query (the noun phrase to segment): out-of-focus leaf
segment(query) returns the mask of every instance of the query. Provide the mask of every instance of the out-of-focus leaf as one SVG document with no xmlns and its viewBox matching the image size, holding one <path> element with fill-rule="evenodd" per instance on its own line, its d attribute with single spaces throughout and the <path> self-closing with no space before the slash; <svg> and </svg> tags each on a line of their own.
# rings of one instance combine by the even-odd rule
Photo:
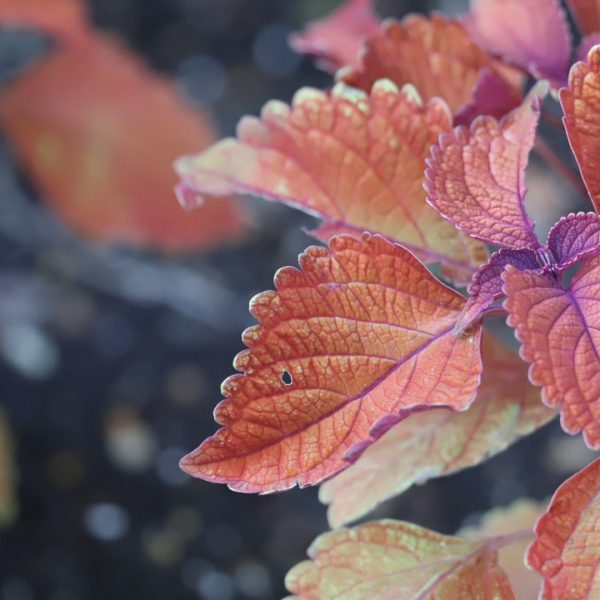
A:
<svg viewBox="0 0 600 600">
<path fill-rule="evenodd" d="M 600 458 L 596 460 L 562 484 L 555 493 L 546 512 L 538 521 L 535 527 L 536 538 L 527 552 L 527 563 L 544 577 L 543 588 L 539 596 L 540 600 L 596 600 L 600 595 Z"/>
<path fill-rule="evenodd" d="M 169 82 L 149 72 L 131 55 L 100 35 L 94 35 L 78 49 L 60 48 L 5 90 L 0 98 L 0 121 L 20 161 L 51 206 L 73 227 L 94 239 L 159 247 L 169 250 L 178 250 L 207 247 L 238 236 L 243 232 L 244 226 L 236 203 L 232 200 L 209 200 L 197 214 L 190 215 L 181 210 L 174 198 L 173 189 L 177 178 L 170 165 L 178 155 L 205 147 L 215 139 L 209 118 L 186 105 Z"/>
<path fill-rule="evenodd" d="M 503 536 L 515 532 L 531 529 L 533 534 L 533 527 L 536 521 L 545 509 L 545 503 L 523 498 L 516 501 L 507 507 L 495 508 L 485 514 L 479 525 L 461 530 L 457 535 L 474 538 Z M 541 585 L 541 579 L 539 575 L 525 566 L 525 553 L 527 546 L 531 539 L 524 536 L 521 540 L 499 549 L 499 565 L 506 573 L 512 585 L 517 600 L 532 600 L 536 598 Z"/>
<path fill-rule="evenodd" d="M 419 93 L 425 100 L 441 97 L 448 103 L 453 112 L 458 112 L 472 102 L 474 92 L 480 80 L 482 70 L 494 70 L 502 77 L 505 73 L 498 71 L 493 60 L 473 42 L 469 33 L 459 22 L 435 14 L 429 17 L 410 15 L 400 22 L 389 20 L 384 22 L 379 33 L 370 37 L 367 41 L 361 64 L 358 68 L 341 70 L 337 77 L 352 86 L 367 90 L 379 79 L 388 78 L 400 86 L 410 83 L 415 86 Z"/>
<path fill-rule="evenodd" d="M 570 144 L 575 156 L 596 212 L 600 212 L 600 46 L 595 46 L 589 53 L 587 62 L 579 62 L 571 68 L 568 86 L 560 91 L 560 98 L 563 109 L 565 126 Z"/>
<path fill-rule="evenodd" d="M 332 14 L 321 20 L 309 24 L 304 31 L 291 35 L 290 44 L 293 49 L 300 53 L 308 54 L 317 58 L 317 63 L 325 70 L 334 72 L 339 68 L 347 65 L 356 67 L 359 63 L 359 51 L 366 39 L 377 32 L 379 28 L 379 21 L 373 10 L 373 0 L 345 0 L 343 4 Z"/>
<path fill-rule="evenodd" d="M 600 312 L 598 308 L 600 301 L 600 259 L 594 258 L 584 262 L 574 277 L 569 288 L 565 289 L 554 276 L 519 271 L 509 265 L 504 272 L 504 290 L 507 296 L 504 305 L 509 314 L 508 323 L 516 329 L 516 334 L 522 345 L 521 354 L 524 359 L 531 363 L 530 378 L 534 384 L 542 386 L 542 398 L 547 405 L 553 407 L 560 406 L 562 428 L 573 435 L 582 431 L 585 441 L 592 449 L 600 448 Z"/>
<path fill-rule="evenodd" d="M 441 405 L 457 410 L 466 409 L 475 396 L 481 370 L 480 328 L 458 337 L 451 333 L 465 299 L 436 280 L 411 253 L 379 236 L 364 234 L 361 241 L 349 235 L 331 239 L 330 248 L 310 247 L 300 258 L 301 269 L 282 268 L 275 277 L 276 291 L 261 293 L 251 301 L 251 311 L 260 324 L 245 331 L 243 338 L 249 348 L 238 355 L 233 363 L 242 373 L 226 379 L 221 390 L 226 398 L 217 407 L 214 418 L 224 427 L 181 461 L 183 470 L 212 482 L 228 483 L 235 491 L 268 492 L 317 483 L 348 465 L 344 458 L 372 444 L 371 431 L 399 417 L 399 413 Z"/>
<path fill-rule="evenodd" d="M 539 391 L 528 382 L 526 366 L 515 353 L 505 348 L 488 336 L 483 339 L 483 378 L 474 403 L 466 412 L 456 412 L 445 409 L 432 410 L 409 416 L 394 426 L 363 453 L 355 464 L 320 486 L 320 500 L 330 505 L 328 515 L 331 526 L 336 527 L 361 517 L 381 502 L 401 493 L 415 483 L 446 475 L 479 463 L 537 429 L 554 417 L 555 413 L 541 404 Z"/>
<path fill-rule="evenodd" d="M 473 0 L 471 12 L 465 22 L 474 39 L 483 48 L 492 54 L 531 73 L 538 78 L 550 80 L 556 88 L 564 85 L 570 61 L 572 49 L 572 41 L 566 16 L 558 0 Z"/>
<path fill-rule="evenodd" d="M 431 156 L 427 161 L 426 181 L 427 199 L 438 211 L 457 227 L 468 234 L 486 242 L 509 248 L 536 248 L 540 246 L 534 231 L 534 226 L 525 209 L 524 200 L 526 192 L 525 175 L 530 151 L 533 147 L 540 112 L 539 101 L 546 92 L 545 86 L 541 85 L 531 93 L 522 106 L 514 110 L 499 122 L 491 117 L 480 117 L 471 124 L 470 128 L 460 127 L 441 136 L 438 145 L 432 147 Z"/>
<path fill-rule="evenodd" d="M 442 535 L 415 525 L 399 521 L 381 520 L 350 529 L 342 529 L 324 534 L 315 540 L 308 552 L 312 560 L 301 563 L 292 569 L 286 577 L 286 586 L 297 600 L 432 600 L 454 599 L 485 600 L 513 600 L 514 595 L 506 574 L 498 564 L 498 554 L 493 540 L 471 540 Z"/>
<path fill-rule="evenodd" d="M 16 469 L 15 460 L 13 454 L 13 439 L 7 422 L 4 413 L 0 411 L 0 525 L 5 525 L 11 523 L 15 517 L 17 508 L 16 491 L 15 493 L 16 481 Z"/>
<path fill-rule="evenodd" d="M 224 140 L 198 156 L 181 158 L 176 166 L 188 195 L 182 199 L 186 203 L 194 193 L 214 195 L 246 192 L 285 202 L 322 218 L 325 225 L 314 234 L 322 240 L 339 233 L 368 231 L 381 234 L 408 247 L 426 262 L 440 262 L 453 269 L 453 276 L 460 281 L 468 280 L 475 269 L 486 257 L 486 247 L 461 234 L 426 203 L 423 187 L 425 160 L 431 146 L 442 132 L 451 130 L 452 119 L 447 106 L 440 98 L 424 104 L 410 85 L 400 91 L 390 81 L 382 80 L 373 87 L 370 96 L 341 84 L 336 85 L 330 95 L 307 87 L 296 94 L 291 107 L 279 101 L 271 101 L 263 108 L 261 119 L 244 116 L 238 127 L 238 139 Z"/>
<path fill-rule="evenodd" d="M 592 33 L 600 31 L 600 0 L 566 0 L 568 6 L 581 27 L 582 31 L 586 34 Z"/>
</svg>

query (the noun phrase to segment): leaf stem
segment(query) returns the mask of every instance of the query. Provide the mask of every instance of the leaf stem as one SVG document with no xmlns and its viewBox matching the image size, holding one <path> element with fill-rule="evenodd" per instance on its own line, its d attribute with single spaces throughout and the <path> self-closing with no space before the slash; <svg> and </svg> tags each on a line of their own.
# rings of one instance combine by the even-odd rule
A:
<svg viewBox="0 0 600 600">
<path fill-rule="evenodd" d="M 541 121 L 546 124 L 564 133 L 564 127 L 562 119 L 559 117 L 550 113 L 542 112 L 541 115 Z"/>
<path fill-rule="evenodd" d="M 497 549 L 523 541 L 529 540 L 534 538 L 534 532 L 533 528 L 526 528 L 503 535 L 492 538 L 487 546 L 489 548 Z"/>
<path fill-rule="evenodd" d="M 535 149 L 540 156 L 554 169 L 568 181 L 578 192 L 588 198 L 588 192 L 578 172 L 575 171 L 566 165 L 564 163 L 546 141 L 538 137 L 535 144 Z"/>
</svg>

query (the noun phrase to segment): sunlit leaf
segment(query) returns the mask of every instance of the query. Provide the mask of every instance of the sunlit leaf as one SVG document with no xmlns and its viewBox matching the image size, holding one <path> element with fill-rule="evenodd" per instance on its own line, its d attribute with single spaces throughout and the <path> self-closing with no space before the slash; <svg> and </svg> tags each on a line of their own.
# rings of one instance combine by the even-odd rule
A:
<svg viewBox="0 0 600 600">
<path fill-rule="evenodd" d="M 572 41 L 566 16 L 558 0 L 473 0 L 471 12 L 465 21 L 474 38 L 482 48 L 508 62 L 530 71 L 536 78 L 549 79 L 556 87 L 564 85 L 570 61 Z"/>
<path fill-rule="evenodd" d="M 59 41 L 74 45 L 84 42 L 89 34 L 90 30 L 85 3 L 81 0 L 1 0 L 0 5 L 0 28 L 32 29 L 57 38 Z"/>
<path fill-rule="evenodd" d="M 355 69 L 345 69 L 339 73 L 339 77 L 348 84 L 368 91 L 376 80 L 383 78 L 390 79 L 400 86 L 409 83 L 415 86 L 421 96 L 426 100 L 437 97 L 443 98 L 455 113 L 471 102 L 475 88 L 480 80 L 482 69 L 496 70 L 495 64 L 490 57 L 473 42 L 469 33 L 459 22 L 435 14 L 429 17 L 410 15 L 400 22 L 389 20 L 383 23 L 380 33 L 369 38 L 367 42 L 361 65 Z"/>
<path fill-rule="evenodd" d="M 441 262 L 455 269 L 457 280 L 468 280 L 475 269 L 486 257 L 486 248 L 459 233 L 426 203 L 423 187 L 425 159 L 431 145 L 441 133 L 450 129 L 452 121 L 447 105 L 439 98 L 423 104 L 411 86 L 400 91 L 389 81 L 382 80 L 375 85 L 370 96 L 341 84 L 336 85 L 330 95 L 307 87 L 295 95 L 291 108 L 282 102 L 271 101 L 264 108 L 260 119 L 245 116 L 238 125 L 238 139 L 224 140 L 198 156 L 181 158 L 176 165 L 184 186 L 193 193 L 215 195 L 245 192 L 288 203 L 323 218 L 324 227 L 315 234 L 322 239 L 337 233 L 368 231 L 381 234 L 408 247 L 427 262 Z"/>
<path fill-rule="evenodd" d="M 419 261 L 405 249 L 381 237 L 364 235 L 361 241 L 349 235 L 331 239 L 331 248 L 311 247 L 300 257 L 301 270 L 285 267 L 275 277 L 276 291 L 261 293 L 251 301 L 251 311 L 260 324 L 245 331 L 243 338 L 249 348 L 238 355 L 233 365 L 243 373 L 225 380 L 222 390 L 226 399 L 218 405 L 214 418 L 224 427 L 181 461 L 183 469 L 193 475 L 215 482 L 228 483 L 233 489 L 248 492 L 266 492 L 314 484 L 347 466 L 344 457 L 371 444 L 370 431 L 399 412 L 440 405 L 464 410 L 474 398 L 481 370 L 480 331 L 477 327 L 459 338 L 451 333 L 465 299 L 436 280 Z"/>
<path fill-rule="evenodd" d="M 562 218 L 553 226 L 548 235 L 547 246 L 561 269 L 565 269 L 584 259 L 600 254 L 600 216 L 594 213 L 581 213 L 571 214 Z"/>
<path fill-rule="evenodd" d="M 600 46 L 596 46 L 589 53 L 587 63 L 579 62 L 572 67 L 570 73 L 568 87 L 561 90 L 560 98 L 564 113 L 564 122 L 571 147 L 575 155 L 591 199 L 597 212 L 600 212 Z"/>
<path fill-rule="evenodd" d="M 331 526 L 336 527 L 361 517 L 381 502 L 401 493 L 414 484 L 449 474 L 476 464 L 503 450 L 515 441 L 537 429 L 554 417 L 555 413 L 541 404 L 539 390 L 528 383 L 526 366 L 517 355 L 489 337 L 484 337 L 483 352 L 483 378 L 474 403 L 466 412 L 456 412 L 445 409 L 431 410 L 409 416 L 394 426 L 363 453 L 355 464 L 322 485 L 320 489 L 320 499 L 329 505 L 328 515 Z"/>
<path fill-rule="evenodd" d="M 533 383 L 542 386 L 542 398 L 549 407 L 560 407 L 562 428 L 573 434 L 583 431 L 584 440 L 592 448 L 600 448 L 600 312 L 598 308 L 600 300 L 600 259 L 594 258 L 585 262 L 574 277 L 569 288 L 565 289 L 554 276 L 519 271 L 509 266 L 503 275 L 507 300 L 503 303 L 509 314 L 509 324 L 516 329 L 517 336 L 522 343 L 521 356 L 531 364 L 530 377 Z"/>
<path fill-rule="evenodd" d="M 527 563 L 544 577 L 542 590 L 539 596 L 540 600 L 593 600 L 600 597 L 600 458 L 596 460 L 562 484 L 555 493 L 546 512 L 537 523 L 535 528 L 536 538 L 527 553 Z"/>
<path fill-rule="evenodd" d="M 541 579 L 539 574 L 527 568 L 525 564 L 525 551 L 533 536 L 533 527 L 536 521 L 545 509 L 545 503 L 523 498 L 514 502 L 508 507 L 495 508 L 486 513 L 478 526 L 466 528 L 459 531 L 457 535 L 474 538 L 503 536 L 515 532 L 531 529 L 531 537 L 524 536 L 521 540 L 499 549 L 499 565 L 506 573 L 512 585 L 517 600 L 532 600 L 536 598 L 541 585 Z"/>
<path fill-rule="evenodd" d="M 482 117 L 475 120 L 469 128 L 460 127 L 440 137 L 439 145 L 431 147 L 431 157 L 427 160 L 426 183 L 427 197 L 429 202 L 456 227 L 476 238 L 502 247 L 517 248 L 535 248 L 539 246 L 532 222 L 525 210 L 524 201 L 526 192 L 525 175 L 530 150 L 533 146 L 540 112 L 539 101 L 546 91 L 543 86 L 535 89 L 522 106 L 510 113 L 499 122 L 491 117 Z"/>
<path fill-rule="evenodd" d="M 505 572 L 497 564 L 497 550 L 492 540 L 470 540 L 441 535 L 418 526 L 400 521 L 382 520 L 350 529 L 343 529 L 324 534 L 315 540 L 308 552 L 312 560 L 301 563 L 292 569 L 286 577 L 286 587 L 300 600 L 427 600 L 439 599 L 500 600 L 515 599 Z"/>
<path fill-rule="evenodd" d="M 373 10 L 373 0 L 346 0 L 334 13 L 323 19 L 309 24 L 304 31 L 291 36 L 290 41 L 291 47 L 298 52 L 315 56 L 318 60 L 318 64 L 325 70 L 334 72 L 339 68 L 347 65 L 356 66 L 359 62 L 358 53 L 364 42 L 370 35 L 374 35 L 379 30 L 379 21 Z"/>
<path fill-rule="evenodd" d="M 567 4 L 568 5 L 583 31 L 586 34 L 600 31 L 600 0 L 566 0 Z"/>
<path fill-rule="evenodd" d="M 187 215 L 177 204 L 172 190 L 177 178 L 170 165 L 178 155 L 205 147 L 214 140 L 213 128 L 207 117 L 188 106 L 177 95 L 171 84 L 146 70 L 137 60 L 106 38 L 96 35 L 76 50 L 59 48 L 5 90 L 0 98 L 0 124 L 6 133 L 20 161 L 45 199 L 70 224 L 81 232 L 95 239 L 155 246 L 177 250 L 209 246 L 239 235 L 244 230 L 239 212 L 232 200 L 210 200 L 197 214 Z"/>
</svg>

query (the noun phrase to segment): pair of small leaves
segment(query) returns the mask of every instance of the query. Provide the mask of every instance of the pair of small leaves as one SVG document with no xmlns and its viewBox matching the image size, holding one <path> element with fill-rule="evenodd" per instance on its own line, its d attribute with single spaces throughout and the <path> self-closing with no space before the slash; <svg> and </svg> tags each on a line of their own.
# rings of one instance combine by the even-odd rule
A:
<svg viewBox="0 0 600 600">
<path fill-rule="evenodd" d="M 246 228 L 237 202 L 231 199 L 209 200 L 198 214 L 186 215 L 173 199 L 172 189 L 177 180 L 170 165 L 177 156 L 209 145 L 216 138 L 209 116 L 191 108 L 177 94 L 171 83 L 152 73 L 134 56 L 107 37 L 93 31 L 85 16 L 83 4 L 74 0 L 52 0 L 51 5 L 41 0 L 11 0 L 0 5 L 0 26 L 35 28 L 56 38 L 57 48 L 4 89 L 0 101 L 0 123 L 21 162 L 51 206 L 73 227 L 91 238 L 113 242 L 159 247 L 168 250 L 183 250 L 211 246 L 240 236 Z"/>
</svg>

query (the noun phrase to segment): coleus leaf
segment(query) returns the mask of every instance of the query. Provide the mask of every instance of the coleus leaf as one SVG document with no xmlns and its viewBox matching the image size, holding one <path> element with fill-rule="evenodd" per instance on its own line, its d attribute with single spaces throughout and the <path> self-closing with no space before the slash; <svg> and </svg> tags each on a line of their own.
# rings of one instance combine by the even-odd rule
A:
<svg viewBox="0 0 600 600">
<path fill-rule="evenodd" d="M 578 47 L 576 52 L 576 56 L 577 60 L 585 62 L 591 49 L 596 45 L 600 44 L 600 31 L 597 31 L 586 36 L 582 39 Z"/>
<path fill-rule="evenodd" d="M 249 349 L 236 356 L 234 366 L 244 372 L 225 380 L 222 390 L 226 397 L 215 410 L 215 420 L 224 427 L 182 460 L 181 467 L 192 475 L 214 482 L 227 483 L 235 490 L 247 492 L 267 492 L 315 484 L 348 466 L 344 458 L 371 444 L 370 431 L 400 412 L 441 405 L 457 410 L 465 409 L 475 396 L 481 370 L 480 328 L 458 337 L 451 333 L 465 299 L 436 280 L 415 257 L 402 247 L 377 236 L 364 235 L 361 241 L 349 235 L 332 238 L 329 249 L 311 246 L 300 258 L 301 270 L 285 267 L 274 278 L 277 291 L 260 294 L 251 301 L 251 311 L 260 324 L 245 331 L 243 338 Z"/>
<path fill-rule="evenodd" d="M 499 566 L 495 540 L 471 540 L 442 535 L 412 524 L 394 520 L 382 520 L 365 524 L 352 529 L 342 529 L 324 534 L 315 540 L 308 552 L 312 560 L 301 563 L 292 569 L 286 577 L 286 586 L 297 600 L 360 600 L 429 599 L 512 600 L 514 595 L 506 574 Z"/>
<path fill-rule="evenodd" d="M 600 216 L 594 213 L 585 213 L 581 212 L 563 217 L 552 227 L 548 235 L 547 246 L 557 264 L 558 270 L 563 270 L 586 258 L 594 257 L 600 253 Z"/>
<path fill-rule="evenodd" d="M 572 41 L 566 16 L 558 0 L 473 0 L 470 14 L 466 17 L 465 22 L 474 39 L 482 48 L 508 62 L 528 71 L 537 78 L 550 80 L 557 88 L 565 84 L 572 49 Z"/>
<path fill-rule="evenodd" d="M 522 344 L 521 354 L 524 359 L 531 363 L 530 378 L 533 383 L 542 386 L 542 399 L 550 407 L 560 406 L 562 429 L 573 434 L 582 432 L 586 442 L 591 448 L 600 449 L 600 312 L 597 308 L 600 297 L 600 258 L 587 259 L 573 278 L 569 288 L 564 289 L 555 276 L 519 271 L 510 265 L 504 272 L 504 290 L 507 296 L 504 306 L 509 315 L 508 322 L 516 331 L 516 335 Z"/>
<path fill-rule="evenodd" d="M 359 64 L 359 52 L 364 42 L 370 35 L 374 35 L 379 30 L 379 20 L 376 16 L 373 9 L 373 0 L 347 0 L 334 12 L 326 18 L 309 24 L 304 31 L 294 34 L 290 38 L 290 44 L 297 52 L 315 56 L 318 60 L 317 64 L 327 71 L 334 72 L 341 67 L 348 65 L 355 66 Z"/>
<path fill-rule="evenodd" d="M 600 589 L 598 575 L 600 568 L 600 458 L 595 461 L 563 483 L 556 492 L 546 512 L 538 521 L 535 527 L 536 538 L 527 551 L 527 563 L 544 577 L 544 582 L 539 596 L 540 600 L 548 600 L 556 598 L 567 600 L 592 600 L 599 597 Z"/>
<path fill-rule="evenodd" d="M 344 69 L 338 73 L 338 78 L 354 87 L 369 90 L 378 79 L 388 78 L 400 86 L 410 83 L 415 86 L 421 96 L 426 100 L 437 97 L 445 98 L 453 112 L 458 112 L 472 102 L 474 90 L 480 81 L 482 70 L 492 70 L 497 72 L 501 80 L 506 80 L 506 86 L 518 88 L 517 82 L 505 77 L 506 72 L 498 70 L 493 60 L 473 42 L 467 30 L 459 22 L 435 14 L 429 17 L 410 15 L 400 21 L 388 20 L 383 23 L 380 32 L 367 40 L 359 68 Z"/>
<path fill-rule="evenodd" d="M 583 32 L 587 34 L 600 31 L 600 0 L 566 0 L 568 5 L 579 24 Z"/>
<path fill-rule="evenodd" d="M 389 81 L 381 80 L 373 88 L 369 95 L 341 84 L 336 85 L 330 94 L 308 88 L 298 91 L 290 107 L 274 100 L 263 108 L 261 119 L 244 117 L 238 126 L 238 139 L 226 139 L 197 156 L 181 158 L 176 164 L 185 191 L 182 201 L 190 203 L 194 194 L 218 195 L 239 192 L 253 193 L 298 207 L 323 219 L 325 226 L 314 234 L 324 240 L 336 233 L 369 231 L 381 234 L 408 247 L 427 262 L 441 262 L 454 270 L 453 276 L 460 281 L 468 280 L 486 255 L 486 247 L 459 233 L 427 204 L 422 186 L 425 160 L 430 148 L 441 132 L 451 130 L 452 118 L 446 104 L 439 98 L 424 104 L 410 85 L 400 90 Z"/>
<path fill-rule="evenodd" d="M 431 156 L 427 159 L 426 182 L 427 200 L 444 216 L 459 229 L 480 240 L 503 247 L 514 248 L 536 248 L 540 245 L 534 231 L 534 226 L 525 209 L 524 201 L 526 192 L 525 175 L 529 154 L 533 146 L 540 112 L 539 101 L 546 91 L 542 84 L 533 90 L 522 106 L 514 110 L 498 122 L 493 117 L 479 117 L 468 128 L 461 126 L 441 136 L 438 145 L 431 147 Z"/>
<path fill-rule="evenodd" d="M 417 482 L 421 484 L 431 478 L 444 476 L 477 464 L 503 450 L 514 442 L 545 424 L 557 414 L 541 404 L 539 391 L 528 382 L 526 366 L 513 351 L 508 350 L 488 335 L 483 337 L 483 378 L 475 401 L 467 411 L 457 412 L 442 408 L 409 415 L 389 430 L 363 453 L 356 463 L 320 486 L 320 500 L 329 505 L 328 514 L 330 526 L 336 527 L 360 518 L 380 503 L 403 492 Z"/>
<path fill-rule="evenodd" d="M 56 38 L 61 42 L 73 45 L 78 45 L 86 40 L 91 30 L 87 15 L 87 11 L 83 1 L 75 0 L 1 0 L 0 5 L 0 27 L 7 28 L 30 29 L 38 30 L 45 34 Z"/>
<path fill-rule="evenodd" d="M 246 229 L 238 207 L 233 199 L 208 201 L 201 211 L 193 215 L 185 214 L 173 199 L 172 189 L 178 179 L 169 166 L 178 155 L 206 146 L 216 138 L 209 118 L 184 103 L 171 83 L 151 73 L 133 56 L 102 35 L 90 33 L 86 42 L 75 49 L 61 46 L 3 91 L 0 101 L 0 125 L 6 133 L 19 159 L 49 204 L 72 226 L 93 239 L 122 243 L 158 246 L 168 250 L 180 250 L 210 246 L 238 236 Z"/>
<path fill-rule="evenodd" d="M 560 91 L 560 99 L 564 114 L 564 121 L 567 134 L 570 144 L 579 165 L 580 170 L 596 212 L 600 212 L 600 46 L 596 46 L 589 52 L 587 63 L 581 62 L 575 64 L 570 70 L 568 86 Z"/>
<path fill-rule="evenodd" d="M 517 600 L 531 600 L 537 597 L 541 584 L 541 578 L 538 573 L 527 568 L 524 559 L 526 549 L 533 535 L 533 526 L 540 515 L 544 512 L 545 504 L 531 499 L 522 498 L 515 501 L 509 506 L 495 508 L 486 513 L 477 526 L 461 529 L 457 535 L 472 538 L 507 536 L 511 534 L 519 539 L 509 545 L 502 546 L 498 552 L 498 564 L 506 573 L 511 583 Z M 531 529 L 531 535 L 516 536 L 518 532 L 524 533 Z"/>
</svg>

